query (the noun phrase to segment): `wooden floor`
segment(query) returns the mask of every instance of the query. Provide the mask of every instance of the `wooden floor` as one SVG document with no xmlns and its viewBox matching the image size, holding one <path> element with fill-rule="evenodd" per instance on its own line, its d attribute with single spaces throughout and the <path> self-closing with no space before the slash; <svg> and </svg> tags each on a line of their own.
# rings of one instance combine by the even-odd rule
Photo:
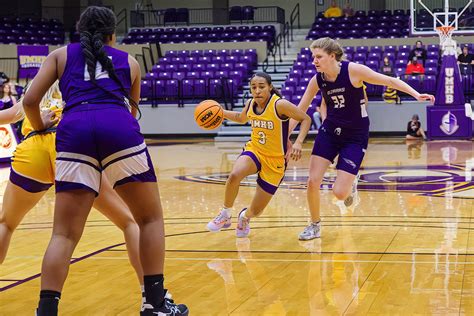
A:
<svg viewBox="0 0 474 316">
<path fill-rule="evenodd" d="M 371 141 L 361 174 L 358 206 L 348 209 L 335 201 L 330 190 L 335 170 L 328 172 L 322 195 L 322 239 L 299 243 L 297 236 L 307 223 L 305 184 L 312 141 L 306 144 L 303 161 L 290 164 L 283 184 L 261 217 L 251 222 L 252 232 L 248 239 L 235 239 L 235 222 L 231 229 L 218 233 L 207 232 L 205 225 L 218 211 L 222 203 L 225 177 L 241 149 L 242 143 L 167 143 L 153 142 L 150 149 L 157 171 L 166 220 L 166 284 L 177 301 L 188 304 L 192 315 L 428 315 L 474 315 L 474 230 L 473 211 L 474 185 L 471 168 L 474 164 L 473 142 L 426 142 L 407 144 L 401 139 L 376 139 Z M 89 218 L 83 238 L 77 248 L 60 304 L 60 315 L 138 315 L 140 294 L 137 280 L 128 262 L 121 232 L 94 210 Z M 40 266 L 42 257 L 51 233 L 54 194 L 52 190 L 27 217 L 14 236 L 7 260 L 0 268 L 0 315 L 32 315 L 38 299 Z M 255 177 L 243 182 L 236 204 L 234 214 L 248 204 L 254 192 Z M 9 169 L 1 169 L 0 174 L 3 192 Z"/>
</svg>

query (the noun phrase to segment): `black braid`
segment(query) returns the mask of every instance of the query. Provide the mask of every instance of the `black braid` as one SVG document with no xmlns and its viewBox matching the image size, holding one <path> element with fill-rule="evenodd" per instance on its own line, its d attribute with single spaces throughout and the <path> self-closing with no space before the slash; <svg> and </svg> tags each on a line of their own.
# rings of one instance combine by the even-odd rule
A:
<svg viewBox="0 0 474 316">
<path fill-rule="evenodd" d="M 82 50 L 86 63 L 91 82 L 99 88 L 103 90 L 124 102 L 128 101 L 132 107 L 136 108 L 141 116 L 141 112 L 136 102 L 132 100 L 129 94 L 118 77 L 112 62 L 105 52 L 104 43 L 107 37 L 115 33 L 116 19 L 114 14 L 109 8 L 92 6 L 86 9 L 81 15 L 80 19 L 77 25 L 77 30 L 80 35 L 80 42 Z M 110 78 L 118 83 L 123 94 L 122 97 L 104 88 L 96 83 L 95 72 L 97 60 L 102 66 L 103 70 L 107 71 Z"/>
</svg>

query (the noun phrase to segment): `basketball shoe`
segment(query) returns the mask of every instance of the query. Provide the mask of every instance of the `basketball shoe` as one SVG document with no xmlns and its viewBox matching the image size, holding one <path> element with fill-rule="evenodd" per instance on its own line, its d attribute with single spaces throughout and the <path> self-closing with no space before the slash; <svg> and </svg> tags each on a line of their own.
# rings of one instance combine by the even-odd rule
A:
<svg viewBox="0 0 474 316">
<path fill-rule="evenodd" d="M 248 208 L 244 208 L 239 214 L 238 219 L 238 223 L 236 229 L 236 236 L 239 238 L 243 238 L 248 236 L 250 232 L 250 224 L 249 226 L 250 219 L 246 218 L 244 218 L 244 214 L 247 209 Z"/>
<path fill-rule="evenodd" d="M 182 304 L 175 304 L 169 293 L 165 289 L 165 296 L 163 304 L 161 307 L 150 308 L 146 308 L 140 312 L 140 316 L 155 316 L 153 315 L 162 316 L 186 316 L 189 314 L 189 310 L 186 305 Z M 152 305 L 146 304 L 150 306 Z"/>
<path fill-rule="evenodd" d="M 209 231 L 213 232 L 217 232 L 224 228 L 229 228 L 231 225 L 231 216 L 228 215 L 227 211 L 223 210 L 221 210 L 219 214 L 211 221 L 207 224 L 207 227 Z"/>
<path fill-rule="evenodd" d="M 319 223 L 310 223 L 299 235 L 299 240 L 304 241 L 306 241 L 311 240 L 316 238 L 320 238 L 321 232 L 321 222 L 317 222 Z"/>
</svg>

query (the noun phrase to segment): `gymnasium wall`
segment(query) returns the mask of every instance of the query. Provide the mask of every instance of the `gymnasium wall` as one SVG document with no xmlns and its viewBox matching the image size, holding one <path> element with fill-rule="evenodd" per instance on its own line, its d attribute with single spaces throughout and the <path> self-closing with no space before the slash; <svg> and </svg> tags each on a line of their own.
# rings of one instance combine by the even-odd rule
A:
<svg viewBox="0 0 474 316">
<path fill-rule="evenodd" d="M 187 106 L 180 108 L 170 105 L 160 105 L 156 108 L 152 108 L 147 105 L 142 105 L 141 110 L 143 115 L 139 122 L 141 127 L 141 131 L 146 135 L 165 135 L 194 134 L 217 134 L 217 131 L 207 131 L 199 129 L 194 120 L 194 106 Z M 370 128 L 370 132 L 389 133 L 401 133 L 406 132 L 407 123 L 411 118 L 413 114 L 418 114 L 422 123 L 422 127 L 426 130 L 426 102 L 406 101 L 401 105 L 389 104 L 382 101 L 371 101 L 367 108 L 371 123 Z"/>
</svg>

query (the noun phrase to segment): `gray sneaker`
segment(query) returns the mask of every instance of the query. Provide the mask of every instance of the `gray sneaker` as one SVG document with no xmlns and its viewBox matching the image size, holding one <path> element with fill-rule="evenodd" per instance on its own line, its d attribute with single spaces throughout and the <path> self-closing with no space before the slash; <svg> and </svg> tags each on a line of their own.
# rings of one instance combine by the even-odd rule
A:
<svg viewBox="0 0 474 316">
<path fill-rule="evenodd" d="M 321 222 L 319 222 L 315 224 L 314 223 L 310 223 L 304 230 L 304 231 L 299 234 L 299 240 L 305 241 L 310 240 L 317 238 L 320 238 L 321 232 Z"/>
<path fill-rule="evenodd" d="M 350 195 L 344 200 L 344 204 L 346 207 L 350 207 L 353 204 L 357 194 L 358 194 L 357 187 L 360 176 L 359 177 L 359 173 L 355 178 L 355 179 L 352 185 L 352 190 Z"/>
</svg>

